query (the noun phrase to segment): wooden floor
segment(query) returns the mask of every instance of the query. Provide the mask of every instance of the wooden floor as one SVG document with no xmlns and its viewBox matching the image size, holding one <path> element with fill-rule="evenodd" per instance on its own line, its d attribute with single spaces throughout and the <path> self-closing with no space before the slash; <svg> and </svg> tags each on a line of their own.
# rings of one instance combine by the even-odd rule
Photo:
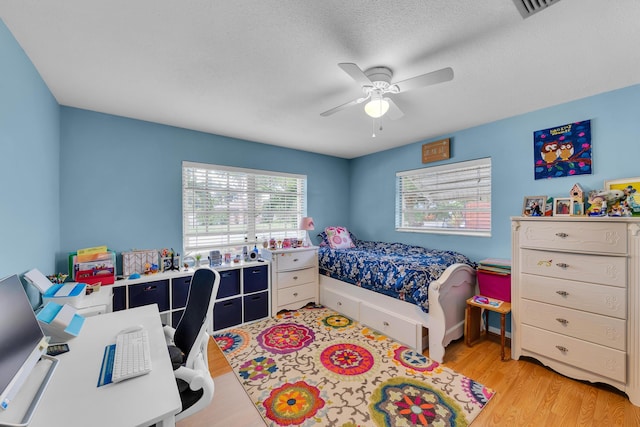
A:
<svg viewBox="0 0 640 427">
<path fill-rule="evenodd" d="M 607 386 L 597 386 L 563 377 L 532 360 L 500 361 L 500 346 L 497 337 L 490 337 L 468 348 L 461 339 L 447 346 L 444 365 L 495 390 L 496 394 L 473 423 L 473 427 L 492 426 L 640 426 L 640 408 L 631 404 L 625 395 Z M 240 387 L 236 387 L 234 373 L 213 341 L 209 346 L 209 357 L 212 376 L 219 377 L 235 387 L 223 387 L 217 379 L 214 401 L 209 408 L 178 423 L 178 427 L 217 426 L 251 427 L 263 425 L 252 403 Z M 231 423 L 221 416 L 233 411 L 237 417 Z"/>
</svg>

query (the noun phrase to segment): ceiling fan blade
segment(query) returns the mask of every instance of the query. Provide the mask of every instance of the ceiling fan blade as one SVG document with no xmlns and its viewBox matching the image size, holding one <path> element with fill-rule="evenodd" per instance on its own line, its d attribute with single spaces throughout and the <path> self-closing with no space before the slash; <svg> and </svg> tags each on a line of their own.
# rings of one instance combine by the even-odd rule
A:
<svg viewBox="0 0 640 427">
<path fill-rule="evenodd" d="M 324 117 L 326 117 L 344 109 L 345 109 L 354 105 L 357 105 L 363 102 L 363 98 L 358 98 L 336 107 L 321 113 L 320 115 Z"/>
<path fill-rule="evenodd" d="M 365 74 L 356 64 L 352 63 L 339 63 L 338 66 L 344 70 L 348 74 L 358 83 L 362 86 L 367 86 L 365 85 L 371 86 L 372 82 Z"/>
<path fill-rule="evenodd" d="M 399 119 L 404 116 L 403 112 L 393 100 L 394 99 L 388 98 L 384 98 L 389 102 L 390 106 L 390 107 L 386 115 L 392 120 L 396 120 Z"/>
<path fill-rule="evenodd" d="M 394 84 L 400 88 L 400 92 L 404 92 L 415 89 L 448 81 L 452 80 L 454 76 L 453 69 L 449 67 L 439 70 L 421 75 L 398 82 Z"/>
</svg>

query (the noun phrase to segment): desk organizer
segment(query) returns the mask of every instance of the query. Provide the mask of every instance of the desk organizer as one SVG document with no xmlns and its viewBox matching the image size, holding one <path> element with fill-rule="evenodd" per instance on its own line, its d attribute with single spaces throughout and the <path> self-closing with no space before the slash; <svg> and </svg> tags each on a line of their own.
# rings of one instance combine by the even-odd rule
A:
<svg viewBox="0 0 640 427">
<path fill-rule="evenodd" d="M 69 253 L 69 272 L 72 280 L 88 284 L 96 284 L 107 285 L 114 284 L 115 280 L 116 266 L 116 252 L 105 249 L 105 252 L 88 255 L 80 255 L 76 252 Z"/>
<path fill-rule="evenodd" d="M 134 250 L 136 251 L 122 252 L 122 261 L 123 275 L 127 277 L 134 273 L 143 274 L 146 272 L 147 268 L 145 268 L 145 264 L 154 265 L 152 264 L 159 265 L 159 254 L 158 250 Z"/>
</svg>

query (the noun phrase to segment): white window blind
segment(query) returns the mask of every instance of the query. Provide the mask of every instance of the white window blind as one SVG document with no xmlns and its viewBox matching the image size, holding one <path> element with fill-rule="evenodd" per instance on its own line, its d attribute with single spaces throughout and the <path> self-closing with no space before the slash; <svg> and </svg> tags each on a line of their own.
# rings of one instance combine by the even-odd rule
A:
<svg viewBox="0 0 640 427">
<path fill-rule="evenodd" d="M 301 233 L 298 229 L 301 218 L 306 215 L 306 176 L 188 162 L 183 162 L 183 249 L 185 253 L 206 251 L 221 248 L 258 243 L 271 238 L 300 237 Z"/>
<path fill-rule="evenodd" d="M 396 173 L 396 231 L 443 233 L 450 234 L 467 234 L 485 236 L 491 236 L 491 158 L 475 160 Z"/>
</svg>

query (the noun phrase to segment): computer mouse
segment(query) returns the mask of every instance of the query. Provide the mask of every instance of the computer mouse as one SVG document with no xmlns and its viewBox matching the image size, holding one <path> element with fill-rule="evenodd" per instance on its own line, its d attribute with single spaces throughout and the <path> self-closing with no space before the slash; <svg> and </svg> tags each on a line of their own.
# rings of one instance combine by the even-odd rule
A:
<svg viewBox="0 0 640 427">
<path fill-rule="evenodd" d="M 141 277 L 139 273 L 134 273 L 130 275 L 129 274 L 129 279 L 137 279 Z"/>
</svg>

